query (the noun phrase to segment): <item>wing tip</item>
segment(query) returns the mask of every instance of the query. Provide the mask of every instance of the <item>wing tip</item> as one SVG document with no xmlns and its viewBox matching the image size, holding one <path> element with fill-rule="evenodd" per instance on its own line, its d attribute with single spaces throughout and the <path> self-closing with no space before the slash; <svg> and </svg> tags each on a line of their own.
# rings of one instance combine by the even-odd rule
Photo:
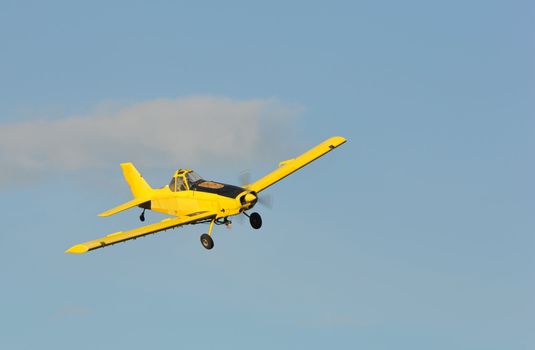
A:
<svg viewBox="0 0 535 350">
<path fill-rule="evenodd" d="M 346 138 L 345 138 L 341 136 L 334 136 L 327 140 L 328 142 L 329 140 L 331 144 L 332 143 L 335 148 L 343 144 L 347 141 Z"/>
<path fill-rule="evenodd" d="M 65 251 L 65 253 L 80 254 L 86 253 L 89 250 L 88 247 L 82 244 L 78 244 L 74 246 L 73 246 Z"/>
</svg>

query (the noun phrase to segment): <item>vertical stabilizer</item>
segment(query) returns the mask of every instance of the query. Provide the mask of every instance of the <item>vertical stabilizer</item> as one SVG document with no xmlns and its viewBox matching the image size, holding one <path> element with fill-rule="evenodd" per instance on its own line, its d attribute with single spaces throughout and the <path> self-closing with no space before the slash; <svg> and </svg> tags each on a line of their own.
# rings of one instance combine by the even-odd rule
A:
<svg viewBox="0 0 535 350">
<path fill-rule="evenodd" d="M 148 197 L 152 191 L 152 189 L 150 186 L 141 175 L 132 163 L 121 163 L 121 167 L 123 171 L 124 177 L 130 188 L 134 197 L 135 198 L 144 197 Z"/>
</svg>

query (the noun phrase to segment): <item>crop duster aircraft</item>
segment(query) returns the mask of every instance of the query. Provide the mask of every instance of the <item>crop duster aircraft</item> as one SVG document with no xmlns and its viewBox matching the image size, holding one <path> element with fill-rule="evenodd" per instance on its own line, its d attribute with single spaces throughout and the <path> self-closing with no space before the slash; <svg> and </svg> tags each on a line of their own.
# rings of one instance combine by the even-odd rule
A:
<svg viewBox="0 0 535 350">
<path fill-rule="evenodd" d="M 144 213 L 147 209 L 170 215 L 174 217 L 127 231 L 113 233 L 101 238 L 75 245 L 65 252 L 79 254 L 93 250 L 169 229 L 189 224 L 209 223 L 209 228 L 207 233 L 201 235 L 200 239 L 204 248 L 212 249 L 214 245 L 211 235 L 214 225 L 231 225 L 229 217 L 242 214 L 248 217 L 251 225 L 254 229 L 259 229 L 262 225 L 262 218 L 256 211 L 248 215 L 247 211 L 252 209 L 258 201 L 260 193 L 277 182 L 346 142 L 343 137 L 336 136 L 328 139 L 294 159 L 290 159 L 280 163 L 277 169 L 255 182 L 242 187 L 205 180 L 191 169 L 180 169 L 176 171 L 170 183 L 162 188 L 155 189 L 150 186 L 136 169 L 132 163 L 122 163 L 121 165 L 125 179 L 131 189 L 134 199 L 102 213 L 98 216 L 109 216 L 134 207 L 139 207 L 143 209 L 140 220 L 145 221 Z"/>
</svg>

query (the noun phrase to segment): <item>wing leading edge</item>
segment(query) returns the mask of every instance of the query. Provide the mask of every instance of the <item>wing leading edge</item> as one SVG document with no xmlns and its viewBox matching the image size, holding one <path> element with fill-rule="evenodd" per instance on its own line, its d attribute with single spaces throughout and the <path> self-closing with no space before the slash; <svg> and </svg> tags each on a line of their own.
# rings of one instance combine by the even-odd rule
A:
<svg viewBox="0 0 535 350">
<path fill-rule="evenodd" d="M 91 250 L 93 250 L 140 237 L 184 225 L 191 224 L 200 221 L 210 219 L 216 216 L 216 213 L 212 212 L 202 212 L 191 216 L 179 217 L 181 218 L 166 219 L 159 222 L 123 232 L 119 232 L 113 233 L 101 238 L 75 245 L 64 252 L 67 253 L 81 254 Z"/>
<path fill-rule="evenodd" d="M 346 142 L 345 138 L 339 136 L 335 136 L 326 140 L 318 145 L 299 156 L 293 159 L 284 161 L 279 164 L 279 168 L 270 173 L 247 187 L 256 192 L 260 192 L 308 164 L 336 148 Z"/>
</svg>

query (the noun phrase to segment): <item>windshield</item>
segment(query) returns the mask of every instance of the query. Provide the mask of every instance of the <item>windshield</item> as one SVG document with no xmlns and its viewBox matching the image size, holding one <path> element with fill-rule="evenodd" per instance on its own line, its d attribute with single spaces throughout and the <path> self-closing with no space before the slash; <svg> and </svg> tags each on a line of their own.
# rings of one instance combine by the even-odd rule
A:
<svg viewBox="0 0 535 350">
<path fill-rule="evenodd" d="M 193 171 L 190 172 L 186 174 L 187 180 L 189 184 L 190 188 L 200 181 L 203 181 L 202 177 Z"/>
</svg>

